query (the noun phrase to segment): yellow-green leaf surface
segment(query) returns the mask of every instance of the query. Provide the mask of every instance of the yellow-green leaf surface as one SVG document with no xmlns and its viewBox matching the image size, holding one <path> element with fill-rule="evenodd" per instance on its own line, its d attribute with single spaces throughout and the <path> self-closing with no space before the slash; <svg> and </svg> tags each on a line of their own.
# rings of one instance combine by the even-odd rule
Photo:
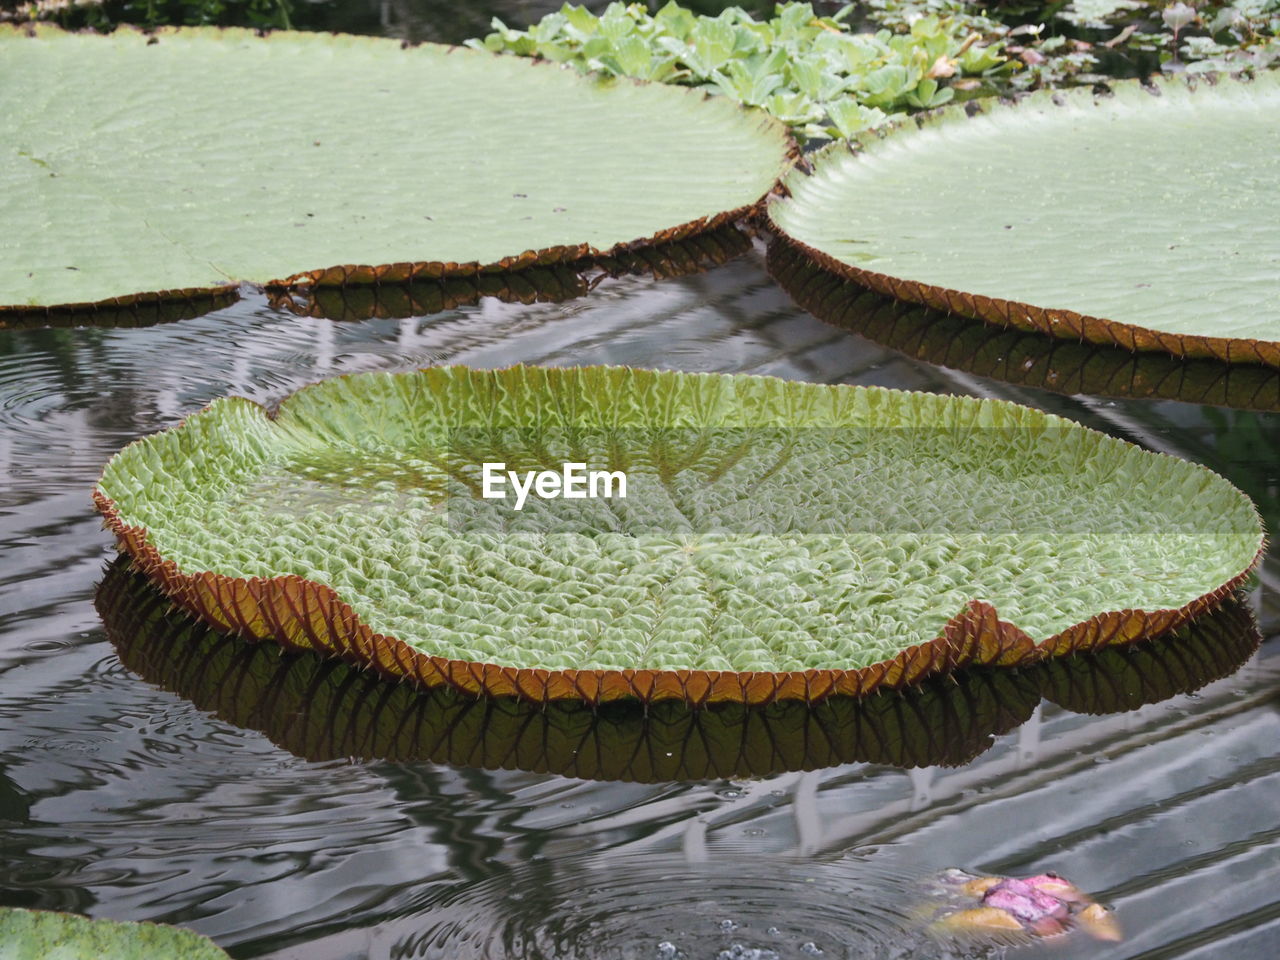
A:
<svg viewBox="0 0 1280 960">
<path fill-rule="evenodd" d="M 68 913 L 19 909 L 0 909 L 0 956 L 7 960 L 227 960 L 227 954 L 206 938 L 183 928 L 158 924 L 94 920 Z"/>
<path fill-rule="evenodd" d="M 756 204 L 783 171 L 791 146 L 781 125 L 758 112 L 692 91 L 629 81 L 597 81 L 551 65 L 431 44 L 405 49 L 395 41 L 344 36 L 203 29 L 164 30 L 152 37 L 125 28 L 105 37 L 41 27 L 0 29 L 0 309 L 88 303 L 163 291 L 201 289 L 241 281 L 264 283 L 344 265 L 429 264 L 433 274 L 512 264 L 529 251 L 549 251 L 541 260 L 581 256 L 641 241 L 673 238 Z"/>
<path fill-rule="evenodd" d="M 293 575 L 332 588 L 371 629 L 432 657 L 552 670 L 654 669 L 751 672 L 853 669 L 879 663 L 935 638 L 976 599 L 1035 641 L 1045 641 L 1108 611 L 1183 611 L 1240 577 L 1254 562 L 1263 538 L 1253 505 L 1228 482 L 1199 466 L 1150 452 L 1041 412 L 1009 403 L 869 388 L 816 385 L 741 375 L 700 375 L 608 368 L 474 370 L 456 367 L 344 377 L 308 387 L 285 400 L 275 418 L 248 400 L 222 399 L 174 429 L 133 444 L 110 461 L 97 492 L 117 531 L 140 530 L 169 566 L 156 574 L 171 584 L 204 571 L 245 580 Z M 627 473 L 627 498 L 543 499 L 482 499 L 481 463 L 500 461 L 518 470 L 557 469 L 572 461 Z M 309 617 L 296 598 L 291 615 Z"/>
<path fill-rule="evenodd" d="M 1256 80 L 1166 80 L 1151 88 L 1123 82 L 1107 97 L 1081 91 L 1037 93 L 1013 105 L 978 101 L 905 122 L 886 135 L 864 134 L 852 149 L 838 144 L 818 157 L 811 176 L 795 172 L 786 180 L 793 196 L 770 206 L 771 220 L 786 236 L 824 264 L 885 293 L 983 319 L 1095 342 L 1280 364 L 1280 77 L 1264 71 Z"/>
</svg>

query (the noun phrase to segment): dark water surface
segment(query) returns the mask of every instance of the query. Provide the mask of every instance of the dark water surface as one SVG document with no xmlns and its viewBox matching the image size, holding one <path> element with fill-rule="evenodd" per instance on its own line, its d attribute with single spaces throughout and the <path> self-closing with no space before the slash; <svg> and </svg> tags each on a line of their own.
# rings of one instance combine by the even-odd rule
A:
<svg viewBox="0 0 1280 960">
<path fill-rule="evenodd" d="M 809 316 L 769 277 L 760 243 L 720 267 L 688 276 L 603 278 L 589 296 L 557 302 L 505 302 L 459 289 L 332 299 L 313 312 L 347 310 L 351 319 L 299 316 L 255 293 L 207 315 L 141 328 L 0 330 L 0 889 L 4 904 L 184 924 L 211 936 L 235 956 L 301 960 L 446 956 L 686 960 L 988 956 L 987 949 L 942 945 L 920 932 L 917 882 L 942 867 L 1021 875 L 1054 869 L 1114 908 L 1126 938 L 1110 945 L 1079 936 L 1009 949 L 1009 957 L 1268 959 L 1280 954 L 1280 649 L 1272 642 L 1237 669 L 1254 647 L 1250 611 L 1265 637 L 1280 632 L 1279 556 L 1270 559 L 1239 609 L 1168 646 L 1038 670 L 970 678 L 817 715 L 604 711 L 485 709 L 446 697 L 413 698 L 340 668 L 247 647 L 175 619 L 121 568 L 88 498 L 101 467 L 115 451 L 229 393 L 272 404 L 305 383 L 350 371 L 410 369 L 431 364 L 605 364 L 766 374 L 818 382 L 871 384 L 1017 400 L 1216 469 L 1250 493 L 1273 531 L 1280 525 L 1280 378 L 1265 372 L 1141 361 L 1067 344 L 1055 346 L 960 325 L 938 342 L 883 312 L 837 318 L 892 347 Z M 394 34 L 460 40 L 480 5 L 346 4 Z M 542 289 L 507 290 L 507 297 L 561 297 L 577 288 L 562 276 Z M 510 2 L 497 11 L 515 24 L 542 14 L 541 5 Z M 775 257 L 772 266 L 798 296 L 817 288 Z"/>
<path fill-rule="evenodd" d="M 1167 401 L 1069 397 L 924 363 L 808 316 L 768 277 L 760 245 L 722 266 L 690 277 L 604 279 L 589 296 L 558 303 L 476 302 L 426 317 L 338 320 L 295 316 L 254 294 L 209 315 L 138 329 L 0 330 L 0 875 L 5 903 L 190 925 L 242 957 L 321 958 L 439 956 L 668 957 L 666 942 L 691 960 L 738 957 L 945 957 L 911 914 L 916 881 L 945 866 L 1022 875 L 1053 868 L 1114 907 L 1127 938 L 1115 947 L 1080 938 L 1014 949 L 1016 957 L 1273 957 L 1280 946 L 1280 758 L 1276 693 L 1280 659 L 1269 646 L 1227 680 L 1125 713 L 1118 708 L 1198 683 L 1195 668 L 1170 681 L 1151 660 L 1050 682 L 1023 671 L 992 686 L 887 698 L 872 718 L 827 717 L 824 737 L 860 730 L 857 743 L 797 749 L 786 717 L 745 733 L 742 719 L 649 718 L 666 724 L 656 741 L 617 717 L 505 717 L 501 731 L 448 703 L 425 706 L 413 734 L 381 728 L 406 711 L 319 668 L 289 661 L 215 637 L 185 666 L 168 662 L 193 646 L 189 632 L 157 624 L 164 606 L 105 607 L 122 654 L 148 681 L 123 666 L 92 603 L 113 552 L 87 497 L 102 465 L 118 448 L 230 393 L 271 403 L 313 380 L 356 370 L 399 370 L 446 362 L 478 365 L 603 363 L 759 373 L 826 383 L 861 383 L 1009 398 L 1043 407 L 1150 447 L 1205 462 L 1251 492 L 1274 527 L 1277 509 L 1276 415 Z M 1280 627 L 1273 563 L 1246 599 L 1268 635 Z M 736 743 L 727 759 L 706 758 L 727 737 Z"/>
</svg>

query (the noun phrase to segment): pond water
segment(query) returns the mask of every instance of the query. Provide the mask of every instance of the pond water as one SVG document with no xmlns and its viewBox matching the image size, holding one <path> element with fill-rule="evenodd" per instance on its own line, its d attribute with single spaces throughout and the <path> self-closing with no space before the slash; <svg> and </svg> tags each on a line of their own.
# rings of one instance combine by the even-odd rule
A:
<svg viewBox="0 0 1280 960">
<path fill-rule="evenodd" d="M 273 404 L 301 385 L 348 371 L 410 369 L 432 364 L 623 364 L 670 369 L 758 373 L 825 383 L 860 383 L 1017 400 L 1216 469 L 1252 495 L 1272 531 L 1280 518 L 1280 417 L 1275 376 L 1172 365 L 1158 376 L 1106 356 L 1108 393 L 1147 393 L 1141 398 L 1074 395 L 993 379 L 992 337 L 986 353 L 952 349 L 945 367 L 918 360 L 919 338 L 897 337 L 894 348 L 813 318 L 769 277 L 763 242 L 724 242 L 745 249 L 725 263 L 684 277 L 605 277 L 587 296 L 555 302 L 464 301 L 424 316 L 420 305 L 351 299 L 349 320 L 302 316 L 253 292 L 210 314 L 144 327 L 0 330 L 0 882 L 4 904 L 184 924 L 211 936 L 235 957 L 283 960 L 414 957 L 642 958 L 648 960 L 990 956 L 1006 949 L 941 944 L 920 932 L 919 881 L 946 867 L 1021 876 L 1053 869 L 1114 909 L 1125 939 L 1110 945 L 1079 936 L 1007 948 L 1010 958 L 1272 958 L 1280 953 L 1280 648 L 1268 642 L 1252 657 L 1251 613 L 1265 638 L 1280 631 L 1279 557 L 1270 558 L 1237 612 L 1166 649 L 943 685 L 823 717 L 540 711 L 489 717 L 447 698 L 396 707 L 405 693 L 303 658 L 284 659 L 186 625 L 121 570 L 88 496 L 103 464 L 117 449 L 230 393 Z M 1247 385 L 1254 412 L 1169 399 L 1187 381 L 1202 400 L 1231 377 Z"/>
</svg>

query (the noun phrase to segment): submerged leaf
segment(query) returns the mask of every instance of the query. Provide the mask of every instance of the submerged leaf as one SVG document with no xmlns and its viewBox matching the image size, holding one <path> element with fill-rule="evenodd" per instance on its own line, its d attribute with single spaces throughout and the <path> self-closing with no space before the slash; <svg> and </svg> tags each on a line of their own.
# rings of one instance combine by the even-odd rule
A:
<svg viewBox="0 0 1280 960">
<path fill-rule="evenodd" d="M 769 378 L 658 373 L 621 368 L 545 369 L 516 367 L 502 372 L 451 368 L 346 377 L 309 387 L 287 399 L 274 419 L 248 400 L 220 400 L 179 427 L 128 447 L 109 464 L 94 497 L 125 550 L 179 603 L 222 629 L 336 655 L 432 686 L 545 699 L 808 700 L 904 684 L 969 663 L 1009 664 L 1158 635 L 1219 602 L 1256 562 L 1263 535 L 1248 498 L 1204 468 L 1153 454 L 1050 415 L 1001 402 L 783 382 Z M 625 475 L 625 497 L 488 499 L 482 464 L 499 462 L 517 471 L 561 471 L 570 462 Z"/>
<path fill-rule="evenodd" d="M 1017 104 L 973 103 L 899 125 L 886 135 L 863 134 L 854 153 L 840 145 L 818 155 L 812 175 L 793 172 L 785 183 L 791 195 L 770 206 L 770 219 L 786 238 L 819 263 L 879 292 L 973 318 L 1095 343 L 1280 366 L 1280 176 L 1280 75 L 1264 74 L 1253 80 L 1167 81 L 1152 89 L 1125 82 L 1108 98 L 1082 91 L 1031 95 Z"/>
<path fill-rule="evenodd" d="M 786 166 L 791 146 L 783 127 L 766 116 L 690 90 L 579 77 L 572 71 L 471 50 L 342 36 L 201 29 L 161 31 L 151 37 L 124 28 L 108 36 L 0 26 L 0 309 L 11 313 L 208 289 L 237 282 L 327 284 L 471 274 L 613 253 L 644 243 L 674 240 L 735 219 L 758 203 Z"/>
</svg>

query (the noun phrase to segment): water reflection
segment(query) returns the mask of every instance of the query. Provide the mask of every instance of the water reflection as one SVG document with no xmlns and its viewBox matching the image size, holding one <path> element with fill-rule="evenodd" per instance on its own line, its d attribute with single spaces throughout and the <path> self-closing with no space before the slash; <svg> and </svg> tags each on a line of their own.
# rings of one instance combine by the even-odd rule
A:
<svg viewBox="0 0 1280 960">
<path fill-rule="evenodd" d="M 780 857 L 723 856 L 712 863 L 679 863 L 633 855 L 609 857 L 590 856 L 527 864 L 482 882 L 454 887 L 423 912 L 388 925 L 374 938 L 368 955 L 391 958 L 445 958 L 499 960 L 803 960 L 825 956 L 861 960 L 930 960 L 986 954 L 983 948 L 953 951 L 925 932 L 920 909 L 922 879 L 865 856 L 848 856 L 820 863 Z M 530 925 L 529 916 L 544 918 Z"/>
<path fill-rule="evenodd" d="M 1091 713 L 1119 712 L 1195 690 L 1240 668 L 1261 642 L 1252 614 L 1238 596 L 1164 640 L 1056 661 L 1019 671 L 971 669 L 898 692 L 879 693 L 862 699 L 832 698 L 812 707 L 793 700 L 757 708 L 725 703 L 698 709 L 674 700 L 645 705 L 624 701 L 593 708 L 570 702 L 532 703 L 512 698 L 474 699 L 448 689 L 423 692 L 312 654 L 290 654 L 213 631 L 179 612 L 122 558 L 111 565 L 97 593 L 97 607 L 121 661 L 148 681 L 175 692 L 237 726 L 261 730 L 276 744 L 309 761 L 349 758 L 432 762 L 489 769 L 510 769 L 587 779 L 649 782 L 747 778 L 861 762 L 906 767 L 959 766 L 988 749 L 998 736 L 1028 720 L 1043 695 L 1066 708 Z"/>
<path fill-rule="evenodd" d="M 1115 347 L 1058 339 L 1037 333 L 1005 328 L 896 301 L 870 291 L 812 263 L 786 244 L 774 243 L 769 247 L 767 265 L 771 275 L 799 304 L 819 319 L 917 359 L 1018 385 L 1064 394 L 1171 400 L 1271 412 L 1280 411 L 1280 370 L 1251 364 L 1229 364 L 1207 359 L 1180 359 L 1162 353 L 1132 352 Z"/>
<path fill-rule="evenodd" d="M 582 260 L 567 264 L 398 284 L 359 284 L 305 289 L 301 291 L 272 291 L 269 296 L 270 306 L 298 315 L 343 321 L 430 316 L 492 298 L 512 304 L 557 303 L 587 295 L 606 278 L 647 276 L 655 280 L 692 276 L 733 260 L 751 248 L 750 237 L 736 226 L 730 224 L 684 240 L 625 251 L 606 258 Z"/>
<path fill-rule="evenodd" d="M 612 863 L 646 860 L 662 903 L 695 902 L 709 888 L 719 897 L 705 912 L 747 928 L 744 945 L 815 887 L 849 890 L 840 865 L 851 855 L 861 880 L 917 877 L 945 867 L 1022 876 L 1055 869 L 1116 909 L 1128 939 L 1105 953 L 1088 939 L 1030 946 L 1010 956 L 1082 960 L 1172 957 L 1206 960 L 1226 941 L 1235 960 L 1272 960 L 1276 953 L 1280 743 L 1280 652 L 1267 648 L 1227 680 L 1123 714 L 1084 716 L 1094 694 L 1070 676 L 1045 690 L 1073 710 L 1047 702 L 967 765 L 952 768 L 851 764 L 761 778 L 648 784 L 415 761 L 306 761 L 129 673 L 106 640 L 91 602 L 110 544 L 87 497 L 104 462 L 127 442 L 174 424 L 215 397 L 235 393 L 271 405 L 309 381 L 360 370 L 400 370 L 445 362 L 473 365 L 625 363 L 649 367 L 760 373 L 819 382 L 872 384 L 1018 400 L 1214 468 L 1254 495 L 1274 528 L 1280 505 L 1275 415 L 1163 401 L 1071 398 L 920 362 L 807 316 L 765 275 L 758 252 L 711 271 L 661 282 L 633 276 L 602 280 L 589 296 L 560 303 L 506 303 L 491 299 L 427 317 L 340 324 L 277 311 L 257 292 L 214 313 L 148 329 L 0 330 L 0 890 L 5 904 L 79 910 L 98 916 L 183 923 L 213 937 L 238 958 L 345 960 L 387 956 L 389 948 L 443 922 L 436 900 L 488 915 L 537 927 L 546 872 L 578 878 L 581 897 Z M 756 876 L 776 863 L 799 879 L 777 903 L 745 906 L 708 874 Z M 1270 633 L 1280 625 L 1274 582 L 1265 570 L 1253 602 Z M 1138 699 L 1153 673 L 1098 684 L 1104 703 L 1117 688 Z M 713 960 L 736 941 L 714 929 L 700 960 Z M 828 960 L 858 949 L 816 942 Z M 786 946 L 793 957 L 817 932 Z"/>
</svg>

